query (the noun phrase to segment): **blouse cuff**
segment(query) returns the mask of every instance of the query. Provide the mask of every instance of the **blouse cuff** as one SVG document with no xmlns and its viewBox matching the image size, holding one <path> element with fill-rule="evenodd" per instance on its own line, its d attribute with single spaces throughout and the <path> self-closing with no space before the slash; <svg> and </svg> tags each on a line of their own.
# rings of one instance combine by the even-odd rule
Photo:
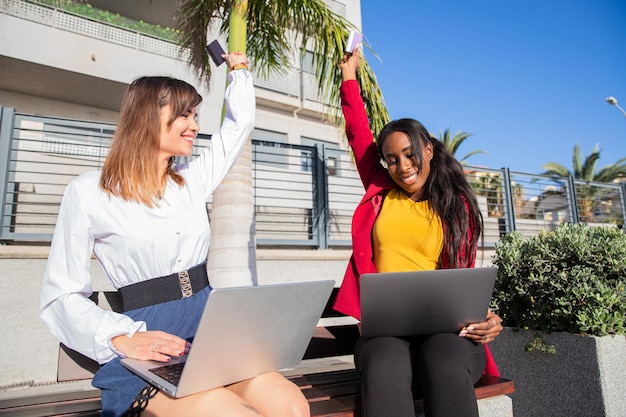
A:
<svg viewBox="0 0 626 417">
<path fill-rule="evenodd" d="M 124 331 L 118 328 L 109 331 L 105 340 L 99 341 L 97 340 L 96 347 L 97 351 L 95 353 L 97 361 L 102 364 L 108 362 L 117 357 L 126 357 L 123 354 L 115 349 L 112 343 L 113 338 L 120 335 L 125 335 L 131 338 L 137 331 L 146 331 L 146 325 L 144 321 L 133 322 L 129 323 Z"/>
<path fill-rule="evenodd" d="M 252 76 L 251 72 L 247 69 L 243 68 L 242 69 L 238 69 L 234 70 L 228 72 L 227 77 L 228 81 L 231 82 L 234 80 L 239 79 L 244 79 L 251 78 Z"/>
<path fill-rule="evenodd" d="M 121 335 L 125 335 L 129 336 L 128 334 L 124 333 L 119 333 L 121 334 L 114 335 L 109 339 L 107 343 L 110 350 L 117 356 L 123 359 L 124 358 L 126 358 L 126 355 L 119 351 L 115 348 L 112 342 L 112 339 L 116 337 Z"/>
</svg>

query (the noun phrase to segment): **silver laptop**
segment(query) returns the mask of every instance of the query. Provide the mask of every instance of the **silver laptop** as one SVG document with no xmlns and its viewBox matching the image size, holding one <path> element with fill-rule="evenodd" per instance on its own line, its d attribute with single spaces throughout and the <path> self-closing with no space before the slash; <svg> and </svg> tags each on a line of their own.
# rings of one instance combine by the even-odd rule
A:
<svg viewBox="0 0 626 417">
<path fill-rule="evenodd" d="M 465 269 L 444 269 L 425 271 L 363 274 L 360 279 L 361 309 L 361 335 L 369 337 L 423 335 L 456 332 L 468 324 L 485 321 L 494 286 L 497 272 L 496 266 Z"/>
<path fill-rule="evenodd" d="M 230 384 L 254 377 L 266 372 L 279 370 L 297 365 L 301 360 L 310 341 L 316 326 L 334 286 L 334 280 L 229 288 L 213 289 L 209 296 L 189 353 L 180 357 L 174 357 L 167 363 L 124 358 L 121 362 L 124 366 L 173 397 L 178 398 L 213 388 Z"/>
</svg>

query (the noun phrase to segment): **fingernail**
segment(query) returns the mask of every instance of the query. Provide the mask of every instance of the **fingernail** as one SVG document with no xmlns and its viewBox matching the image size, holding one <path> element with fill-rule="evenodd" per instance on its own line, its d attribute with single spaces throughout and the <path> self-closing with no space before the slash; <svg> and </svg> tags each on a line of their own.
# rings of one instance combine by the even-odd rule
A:
<svg viewBox="0 0 626 417">
<path fill-rule="evenodd" d="M 169 362 L 171 359 L 171 357 L 167 356 L 166 361 L 167 362 Z"/>
</svg>

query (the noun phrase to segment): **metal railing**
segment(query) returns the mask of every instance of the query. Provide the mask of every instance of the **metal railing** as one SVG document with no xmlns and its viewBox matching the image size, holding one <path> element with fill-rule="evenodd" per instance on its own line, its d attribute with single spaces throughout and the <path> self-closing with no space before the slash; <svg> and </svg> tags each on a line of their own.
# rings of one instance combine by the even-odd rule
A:
<svg viewBox="0 0 626 417">
<path fill-rule="evenodd" d="M 351 214 L 363 195 L 363 189 L 349 154 L 335 146 L 320 143 L 314 146 L 296 145 L 258 139 L 253 135 L 253 171 L 257 244 L 262 247 L 291 246 L 321 248 L 350 246 Z M 51 239 L 64 189 L 73 178 L 86 171 L 100 168 L 107 154 L 115 125 L 29 115 L 16 113 L 12 108 L 0 107 L 0 166 L 6 167 L 0 173 L 0 242 L 46 242 Z M 505 233 L 516 230 L 528 236 L 553 229 L 563 221 L 623 227 L 626 219 L 626 184 L 591 183 L 568 178 L 557 178 L 510 171 L 507 167 L 499 170 L 466 166 L 467 178 L 476 192 L 484 219 L 484 245 L 490 248 Z M 196 154 L 201 147 L 210 146 L 210 137 L 202 134 L 196 142 Z M 206 206 L 210 214 L 211 201 Z"/>
<path fill-rule="evenodd" d="M 48 26 L 116 44 L 175 59 L 179 58 L 179 48 L 177 44 L 170 41 L 136 31 L 103 22 L 97 21 L 50 6 L 19 0 L 1 0 L 0 5 L 0 12 L 34 22 Z"/>
</svg>

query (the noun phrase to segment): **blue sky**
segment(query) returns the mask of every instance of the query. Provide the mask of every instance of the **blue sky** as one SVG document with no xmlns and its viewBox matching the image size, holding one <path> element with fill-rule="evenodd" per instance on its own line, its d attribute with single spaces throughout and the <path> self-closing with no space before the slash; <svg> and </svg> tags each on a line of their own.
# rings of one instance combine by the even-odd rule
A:
<svg viewBox="0 0 626 417">
<path fill-rule="evenodd" d="M 518 172 L 541 173 L 546 162 L 559 162 L 571 170 L 574 144 L 579 144 L 584 158 L 598 142 L 602 153 L 597 168 L 612 164 L 626 156 L 626 119 L 617 108 L 605 102 L 606 96 L 614 96 L 626 110 L 626 0 L 415 0 L 397 1 L 361 0 L 362 26 L 366 40 L 381 59 L 381 63 L 366 51 L 366 56 L 378 78 L 391 118 L 412 117 L 421 121 L 429 131 L 436 134 L 447 128 L 473 133 L 458 150 L 457 157 L 480 148 L 488 155 L 475 155 L 468 160 L 468 164 L 496 168 L 506 167 Z"/>
</svg>

